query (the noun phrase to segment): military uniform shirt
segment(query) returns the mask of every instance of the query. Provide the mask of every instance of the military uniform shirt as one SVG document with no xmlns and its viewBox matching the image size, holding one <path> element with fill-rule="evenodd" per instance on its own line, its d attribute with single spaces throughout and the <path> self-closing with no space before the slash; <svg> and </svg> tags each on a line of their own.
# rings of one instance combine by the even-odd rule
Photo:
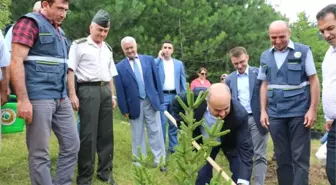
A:
<svg viewBox="0 0 336 185">
<path fill-rule="evenodd" d="M 118 75 L 115 64 L 113 58 L 113 54 L 109 46 L 104 42 L 102 44 L 100 48 L 89 36 L 86 38 L 79 39 L 73 42 L 72 46 L 70 48 L 68 66 L 70 68 L 74 71 L 78 82 L 85 82 L 110 81 L 114 76 Z"/>
<path fill-rule="evenodd" d="M 6 47 L 5 43 L 4 42 L 4 38 L 0 29 L 0 67 L 4 67 L 8 66 L 10 62 L 10 58 L 8 50 Z M 0 69 L 0 81 L 2 78 L 2 73 Z"/>
</svg>

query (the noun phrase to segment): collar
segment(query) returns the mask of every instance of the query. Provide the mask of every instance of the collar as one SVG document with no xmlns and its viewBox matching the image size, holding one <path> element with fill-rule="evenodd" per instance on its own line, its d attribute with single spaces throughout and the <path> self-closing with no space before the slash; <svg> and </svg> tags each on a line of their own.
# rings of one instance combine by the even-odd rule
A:
<svg viewBox="0 0 336 185">
<path fill-rule="evenodd" d="M 285 51 L 289 48 L 294 50 L 295 49 L 294 44 L 295 43 L 291 40 L 290 39 L 286 49 L 283 51 Z M 272 46 L 269 51 L 269 52 L 276 51 L 280 52 L 280 51 L 276 49 L 274 48 L 276 47 Z"/>
<path fill-rule="evenodd" d="M 102 43 L 101 47 L 99 47 L 99 45 L 93 41 L 90 35 L 87 37 L 87 41 L 89 45 L 90 44 L 96 46 L 96 47 L 101 48 L 105 47 L 104 41 L 102 41 Z"/>
<path fill-rule="evenodd" d="M 245 74 L 241 74 L 237 71 L 239 70 L 236 70 L 237 74 L 237 76 L 242 76 L 246 74 L 248 77 L 249 73 L 249 65 L 248 65 L 244 73 Z"/>
<path fill-rule="evenodd" d="M 331 52 L 331 53 L 335 53 L 336 51 L 336 47 L 332 46 L 329 47 L 331 48 L 329 48 Z"/>
<path fill-rule="evenodd" d="M 133 58 L 135 59 L 139 58 L 138 54 L 135 54 L 137 55 Z M 125 57 L 129 60 L 127 61 L 133 61 L 135 60 L 130 60 L 130 58 L 129 57 Z"/>
</svg>

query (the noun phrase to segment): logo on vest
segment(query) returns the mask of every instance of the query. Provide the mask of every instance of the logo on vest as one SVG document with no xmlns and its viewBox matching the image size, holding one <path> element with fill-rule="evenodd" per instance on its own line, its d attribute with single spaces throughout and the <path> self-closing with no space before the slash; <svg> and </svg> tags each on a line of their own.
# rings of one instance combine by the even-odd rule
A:
<svg viewBox="0 0 336 185">
<path fill-rule="evenodd" d="M 294 55 L 295 58 L 300 58 L 302 54 L 300 53 L 302 52 L 295 52 Z"/>
<path fill-rule="evenodd" d="M 15 112 L 15 111 L 12 110 L 12 109 L 4 108 L 6 109 L 2 109 L 1 112 L 2 124 L 4 125 L 8 125 L 6 126 L 12 125 L 15 121 L 17 116 Z"/>
</svg>

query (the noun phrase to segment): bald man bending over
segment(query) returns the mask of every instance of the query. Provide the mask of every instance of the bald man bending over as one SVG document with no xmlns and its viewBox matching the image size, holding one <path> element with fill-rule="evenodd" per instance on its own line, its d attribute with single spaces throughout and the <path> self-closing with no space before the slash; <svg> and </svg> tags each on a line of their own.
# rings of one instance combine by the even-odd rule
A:
<svg viewBox="0 0 336 185">
<path fill-rule="evenodd" d="M 310 148 L 310 128 L 315 124 L 320 93 L 319 86 L 319 81 L 317 76 L 312 53 L 310 47 L 299 43 L 295 43 L 290 40 L 290 28 L 286 22 L 279 20 L 271 23 L 269 27 L 269 36 L 273 47 L 263 52 L 260 58 L 260 70 L 258 79 L 263 81 L 260 89 L 261 111 L 261 124 L 269 130 L 273 140 L 278 167 L 277 171 L 278 181 L 278 185 L 308 185 L 309 180 L 308 176 L 309 172 Z"/>
<path fill-rule="evenodd" d="M 236 100 L 232 100 L 230 90 L 226 84 L 220 83 L 215 83 L 209 89 L 209 93 L 206 101 L 203 102 L 195 111 L 195 119 L 198 121 L 204 118 L 205 124 L 209 127 L 214 125 L 217 117 L 218 117 L 224 120 L 224 125 L 221 131 L 230 130 L 230 133 L 217 139 L 221 142 L 221 145 L 213 148 L 210 155 L 211 159 L 215 159 L 218 153 L 221 149 L 228 160 L 230 164 L 230 169 L 232 173 L 232 180 L 238 184 L 249 185 L 251 176 L 252 168 L 253 149 L 252 138 L 251 140 L 248 124 L 248 114 L 243 106 Z M 197 180 L 196 185 L 204 185 L 210 182 L 212 175 L 212 166 L 208 163 L 200 169 Z M 178 113 L 184 111 L 176 99 L 173 100 L 173 115 L 179 124 L 181 120 L 182 120 Z M 208 135 L 202 126 L 198 126 L 192 135 L 195 137 L 201 134 L 208 138 Z M 186 94 L 184 93 L 178 94 L 185 103 L 186 101 Z M 199 93 L 194 91 L 196 98 Z M 202 138 L 196 142 L 202 143 Z"/>
</svg>

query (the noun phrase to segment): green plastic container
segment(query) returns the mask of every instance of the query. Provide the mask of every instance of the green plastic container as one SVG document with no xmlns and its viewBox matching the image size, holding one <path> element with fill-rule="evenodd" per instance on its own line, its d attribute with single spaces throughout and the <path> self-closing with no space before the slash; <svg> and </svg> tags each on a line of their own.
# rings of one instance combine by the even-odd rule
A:
<svg viewBox="0 0 336 185">
<path fill-rule="evenodd" d="M 24 119 L 18 118 L 17 113 L 17 102 L 7 102 L 6 104 L 1 107 L 1 111 L 2 125 L 1 133 L 5 134 L 8 133 L 13 133 L 22 132 L 24 128 L 25 123 Z M 16 99 L 16 96 L 12 95 L 11 94 L 10 99 Z"/>
</svg>

